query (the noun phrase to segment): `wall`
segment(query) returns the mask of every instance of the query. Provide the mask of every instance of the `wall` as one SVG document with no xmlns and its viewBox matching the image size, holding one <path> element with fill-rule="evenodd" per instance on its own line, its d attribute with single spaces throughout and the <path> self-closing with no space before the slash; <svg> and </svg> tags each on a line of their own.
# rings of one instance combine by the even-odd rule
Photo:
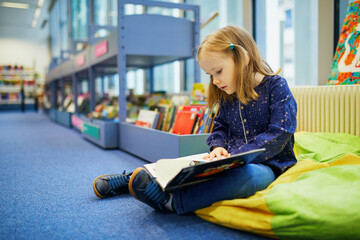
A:
<svg viewBox="0 0 360 240">
<path fill-rule="evenodd" d="M 45 76 L 45 71 L 50 61 L 50 57 L 48 47 L 48 24 L 42 29 L 38 28 L 20 28 L 12 27 L 0 26 L 0 65 L 4 65 L 8 64 L 15 65 L 22 65 L 25 67 L 35 67 L 35 71 L 40 74 L 41 79 Z"/>
</svg>

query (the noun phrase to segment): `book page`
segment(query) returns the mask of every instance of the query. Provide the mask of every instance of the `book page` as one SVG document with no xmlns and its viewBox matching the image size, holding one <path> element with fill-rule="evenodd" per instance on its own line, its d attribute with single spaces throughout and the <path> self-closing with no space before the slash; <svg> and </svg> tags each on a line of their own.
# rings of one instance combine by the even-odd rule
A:
<svg viewBox="0 0 360 240">
<path fill-rule="evenodd" d="M 173 178 L 185 167 L 187 167 L 191 165 L 193 161 L 208 161 L 201 158 L 207 154 L 208 153 L 203 153 L 201 154 L 192 155 L 188 156 L 174 159 L 161 159 L 157 161 L 155 167 L 154 166 L 155 175 L 159 184 L 164 188 L 169 181 Z"/>
<path fill-rule="evenodd" d="M 154 177 L 156 177 L 155 169 L 156 163 L 148 163 L 150 164 L 145 164 L 144 167 L 150 174 L 151 175 Z"/>
<path fill-rule="evenodd" d="M 143 165 L 153 177 L 155 177 L 160 186 L 164 189 L 169 182 L 184 168 L 202 163 L 210 162 L 210 159 L 203 159 L 203 157 L 209 153 L 203 153 L 178 158 L 168 159 L 161 159 L 154 163 Z M 211 161 L 216 161 L 217 159 L 216 157 Z M 223 159 L 227 157 L 222 157 Z"/>
</svg>

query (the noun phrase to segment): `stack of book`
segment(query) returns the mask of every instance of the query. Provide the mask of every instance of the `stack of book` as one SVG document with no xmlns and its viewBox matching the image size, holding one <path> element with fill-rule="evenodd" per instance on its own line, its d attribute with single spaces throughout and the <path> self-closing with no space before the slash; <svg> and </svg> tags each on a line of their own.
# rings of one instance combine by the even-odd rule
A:
<svg viewBox="0 0 360 240">
<path fill-rule="evenodd" d="M 87 116 L 90 118 L 101 119 L 113 119 L 118 118 L 119 112 L 118 98 L 114 97 L 110 98 L 110 97 L 105 96 L 98 100 L 97 99 L 97 104 L 95 107 L 94 111 L 90 112 Z"/>
<path fill-rule="evenodd" d="M 217 108 L 210 109 L 203 105 L 172 105 L 160 104 L 157 106 L 153 106 L 148 109 L 140 109 L 135 125 L 143 127 L 156 129 L 172 133 L 181 135 L 188 134 L 195 134 L 208 133 L 212 131 L 214 121 L 213 120 L 217 113 Z"/>
<path fill-rule="evenodd" d="M 208 133 L 212 131 L 214 121 L 213 120 L 217 113 L 217 107 L 210 109 L 206 107 L 207 101 L 206 103 L 207 89 L 208 85 L 203 83 L 194 83 L 192 92 L 190 97 L 178 95 L 173 96 L 169 99 L 162 95 L 163 98 L 158 98 L 156 104 L 148 105 L 146 109 L 139 109 L 135 125 L 143 127 L 155 129 L 181 135 L 190 134 L 195 134 Z"/>
</svg>

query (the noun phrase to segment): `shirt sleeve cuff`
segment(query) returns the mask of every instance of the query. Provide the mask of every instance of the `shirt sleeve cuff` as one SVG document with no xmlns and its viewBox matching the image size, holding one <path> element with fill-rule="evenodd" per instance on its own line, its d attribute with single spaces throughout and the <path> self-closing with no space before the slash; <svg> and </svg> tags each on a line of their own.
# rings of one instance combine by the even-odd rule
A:
<svg viewBox="0 0 360 240">
<path fill-rule="evenodd" d="M 216 147 L 221 147 L 225 149 L 227 149 L 227 144 L 222 141 L 212 141 L 209 146 L 210 147 L 210 151 L 214 150 L 212 149 Z"/>
</svg>

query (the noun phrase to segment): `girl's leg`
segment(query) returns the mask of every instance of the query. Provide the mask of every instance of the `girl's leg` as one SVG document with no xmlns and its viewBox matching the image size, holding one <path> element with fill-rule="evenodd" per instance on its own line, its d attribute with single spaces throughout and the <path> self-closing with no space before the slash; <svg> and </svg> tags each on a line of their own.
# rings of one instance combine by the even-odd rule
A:
<svg viewBox="0 0 360 240">
<path fill-rule="evenodd" d="M 223 200 L 228 200 L 238 198 L 245 198 L 254 194 L 258 191 L 265 189 L 269 184 L 275 180 L 275 176 L 272 170 L 267 166 L 260 164 L 248 164 L 241 167 L 230 170 L 219 176 L 209 181 L 195 185 L 190 186 L 174 191 L 173 196 L 173 206 L 178 214 L 183 214 L 193 212 L 197 210 L 211 205 L 212 203 Z"/>
</svg>

